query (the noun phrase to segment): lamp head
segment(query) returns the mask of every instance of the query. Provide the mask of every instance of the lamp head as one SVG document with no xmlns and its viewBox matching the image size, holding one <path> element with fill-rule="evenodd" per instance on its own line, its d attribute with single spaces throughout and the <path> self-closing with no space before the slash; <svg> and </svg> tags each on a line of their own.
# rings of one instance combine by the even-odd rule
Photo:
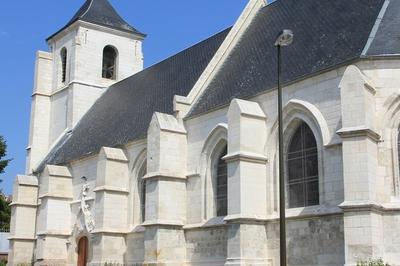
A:
<svg viewBox="0 0 400 266">
<path fill-rule="evenodd" d="M 275 43 L 275 46 L 288 46 L 293 43 L 293 39 L 294 35 L 292 31 L 288 29 L 284 29 L 279 33 Z"/>
</svg>

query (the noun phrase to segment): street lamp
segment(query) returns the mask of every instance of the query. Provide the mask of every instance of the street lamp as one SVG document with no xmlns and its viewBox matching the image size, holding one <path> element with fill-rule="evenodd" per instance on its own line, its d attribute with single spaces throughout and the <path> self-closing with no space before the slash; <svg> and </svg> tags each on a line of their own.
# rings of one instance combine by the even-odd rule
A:
<svg viewBox="0 0 400 266">
<path fill-rule="evenodd" d="M 281 47 L 288 46 L 293 43 L 293 31 L 286 29 L 280 32 L 276 40 L 275 45 L 277 47 L 278 71 L 278 85 L 277 83 L 278 91 L 278 120 L 279 142 L 279 194 L 280 216 L 280 266 L 286 266 L 286 225 L 285 202 L 285 190 L 284 167 L 283 144 L 283 130 L 282 107 L 282 90 L 280 82 L 281 70 Z"/>
</svg>

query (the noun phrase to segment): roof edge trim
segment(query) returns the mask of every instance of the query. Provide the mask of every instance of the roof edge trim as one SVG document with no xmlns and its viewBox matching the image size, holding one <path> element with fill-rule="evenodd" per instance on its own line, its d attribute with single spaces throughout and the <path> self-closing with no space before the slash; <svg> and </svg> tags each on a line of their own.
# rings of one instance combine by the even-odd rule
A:
<svg viewBox="0 0 400 266">
<path fill-rule="evenodd" d="M 239 17 L 227 36 L 206 68 L 192 89 L 187 97 L 188 101 L 191 105 L 188 111 L 188 114 L 205 89 L 210 81 L 211 81 L 213 76 L 217 73 L 218 69 L 222 64 L 224 60 L 229 54 L 232 49 L 245 31 L 249 24 L 262 8 L 266 6 L 266 2 L 263 0 L 250 0 L 244 10 Z"/>
<path fill-rule="evenodd" d="M 80 18 L 84 17 L 89 11 L 91 8 L 93 4 L 93 0 L 90 0 L 90 3 L 88 7 L 85 12 L 81 15 L 78 17 Z"/>
<path fill-rule="evenodd" d="M 363 56 L 367 55 L 367 53 L 375 38 L 382 21 L 385 14 L 387 10 L 391 0 L 385 0 L 385 1 L 379 14 L 372 29 L 366 44 L 361 54 L 361 56 Z"/>
<path fill-rule="evenodd" d="M 48 43 L 58 35 L 64 31 L 70 28 L 76 27 L 78 24 L 76 23 L 79 23 L 83 25 L 90 25 L 98 27 L 100 27 L 115 31 L 122 32 L 122 33 L 134 36 L 138 36 L 141 40 L 148 36 L 147 35 L 147 34 L 139 32 L 132 32 L 132 31 L 115 28 L 110 26 L 98 23 L 93 23 L 78 19 L 76 19 L 69 25 L 65 26 L 61 29 L 44 40 Z"/>
</svg>

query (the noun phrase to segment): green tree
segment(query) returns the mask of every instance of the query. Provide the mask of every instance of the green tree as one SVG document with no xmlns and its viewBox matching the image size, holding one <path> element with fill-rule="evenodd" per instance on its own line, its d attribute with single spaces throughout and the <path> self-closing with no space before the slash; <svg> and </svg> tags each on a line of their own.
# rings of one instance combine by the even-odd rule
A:
<svg viewBox="0 0 400 266">
<path fill-rule="evenodd" d="M 10 220 L 11 214 L 11 209 L 9 205 L 10 203 L 8 198 L 0 191 L 0 230 L 3 231 L 8 231 L 9 229 Z M 0 137 L 0 174 L 4 173 L 5 168 L 6 168 L 11 160 L 12 159 L 4 159 L 4 158 L 7 154 L 7 150 L 6 152 L 7 147 L 6 143 L 3 137 L 1 135 Z M 2 179 L 0 179 L 1 183 Z"/>
<path fill-rule="evenodd" d="M 357 263 L 357 266 L 390 266 L 389 264 L 385 263 L 384 262 L 381 258 L 377 259 L 370 259 L 367 261 L 361 261 Z"/>
<path fill-rule="evenodd" d="M 5 232 L 9 231 L 11 214 L 11 207 L 8 205 L 11 203 L 7 197 L 5 197 L 1 192 L 0 195 L 0 231 Z"/>
<path fill-rule="evenodd" d="M 11 160 L 12 159 L 3 159 L 7 154 L 7 146 L 6 142 L 2 136 L 0 136 L 0 174 L 4 173 L 4 170 L 8 165 Z"/>
</svg>

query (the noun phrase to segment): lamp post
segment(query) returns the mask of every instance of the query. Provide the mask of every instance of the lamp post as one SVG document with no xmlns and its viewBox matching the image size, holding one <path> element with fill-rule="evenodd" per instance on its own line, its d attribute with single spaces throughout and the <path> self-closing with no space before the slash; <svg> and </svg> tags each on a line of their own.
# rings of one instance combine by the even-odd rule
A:
<svg viewBox="0 0 400 266">
<path fill-rule="evenodd" d="M 280 82 L 281 72 L 281 47 L 288 46 L 293 42 L 293 31 L 286 29 L 279 33 L 275 45 L 277 47 L 278 71 L 278 111 L 278 120 L 279 142 L 279 187 L 280 225 L 280 266 L 287 266 L 286 257 L 286 225 L 285 202 L 285 186 L 284 167 L 283 144 L 283 129 L 282 106 L 282 90 Z"/>
</svg>

